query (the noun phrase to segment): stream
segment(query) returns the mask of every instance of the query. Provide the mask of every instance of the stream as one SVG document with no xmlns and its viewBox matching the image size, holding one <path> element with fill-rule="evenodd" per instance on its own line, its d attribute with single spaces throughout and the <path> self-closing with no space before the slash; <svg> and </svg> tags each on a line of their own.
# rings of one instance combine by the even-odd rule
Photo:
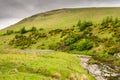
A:
<svg viewBox="0 0 120 80">
<path fill-rule="evenodd" d="M 80 58 L 81 62 L 80 60 L 80 65 L 84 67 L 84 68 L 88 70 L 88 72 L 96 78 L 96 80 L 120 80 L 120 67 L 112 66 L 108 66 L 110 65 L 101 63 L 99 64 L 90 64 L 89 61 L 92 57 L 91 56 L 77 55 L 76 56 Z"/>
</svg>

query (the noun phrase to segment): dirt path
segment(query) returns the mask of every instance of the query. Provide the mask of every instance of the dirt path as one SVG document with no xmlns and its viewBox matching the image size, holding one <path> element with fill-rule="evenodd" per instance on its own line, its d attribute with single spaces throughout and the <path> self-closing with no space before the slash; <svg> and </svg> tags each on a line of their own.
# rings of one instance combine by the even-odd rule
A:
<svg viewBox="0 0 120 80">
<path fill-rule="evenodd" d="M 19 53 L 29 53 L 33 54 L 44 53 L 52 53 L 56 51 L 52 50 L 18 50 Z"/>
</svg>

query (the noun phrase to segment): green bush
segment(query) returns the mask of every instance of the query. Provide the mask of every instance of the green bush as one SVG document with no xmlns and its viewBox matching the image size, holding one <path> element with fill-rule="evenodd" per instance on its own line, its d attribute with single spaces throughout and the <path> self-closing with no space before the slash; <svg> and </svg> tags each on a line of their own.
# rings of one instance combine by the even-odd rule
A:
<svg viewBox="0 0 120 80">
<path fill-rule="evenodd" d="M 87 39 L 83 39 L 78 42 L 72 45 L 71 48 L 72 46 L 74 50 L 75 49 L 79 51 L 88 50 L 92 48 L 93 47 L 93 43 L 89 40 Z"/>
<path fill-rule="evenodd" d="M 77 26 L 79 26 L 80 28 L 81 24 L 81 20 L 79 20 L 77 24 Z"/>
<path fill-rule="evenodd" d="M 23 34 L 27 32 L 28 31 L 24 28 L 26 27 L 24 27 L 20 29 L 20 33 Z"/>
<path fill-rule="evenodd" d="M 14 31 L 12 30 L 7 30 L 5 34 L 2 35 L 9 35 L 14 33 Z"/>
<path fill-rule="evenodd" d="M 45 29 L 41 28 L 40 27 L 39 31 L 43 31 Z"/>
<path fill-rule="evenodd" d="M 104 27 L 106 27 L 111 23 L 113 25 L 115 25 L 119 23 L 120 21 L 118 18 L 113 19 L 113 17 L 111 16 L 106 17 L 108 18 L 103 19 L 102 23 L 100 24 Z"/>
<path fill-rule="evenodd" d="M 79 40 L 79 38 L 82 36 L 78 34 L 71 34 L 69 35 L 62 40 L 63 44 L 66 46 L 68 46 L 74 43 Z"/>
<path fill-rule="evenodd" d="M 61 29 L 57 29 L 49 31 L 49 34 L 52 36 L 56 35 L 57 34 L 58 34 L 64 30 Z"/>
<path fill-rule="evenodd" d="M 31 31 L 36 31 L 37 29 L 37 28 L 33 26 L 30 30 Z"/>
<path fill-rule="evenodd" d="M 84 30 L 88 27 L 93 25 L 93 23 L 88 21 L 88 22 L 85 21 L 81 23 L 82 24 L 77 27 L 79 27 L 79 31 L 83 31 Z"/>
<path fill-rule="evenodd" d="M 49 45 L 49 49 L 54 50 L 58 49 L 57 48 L 57 44 L 54 43 Z"/>
<path fill-rule="evenodd" d="M 16 47 L 21 47 L 19 48 L 24 49 L 30 46 L 31 45 L 36 43 L 34 39 L 23 35 L 15 35 L 15 38 L 14 36 L 13 41 L 12 39 L 9 43 L 9 45 L 14 45 Z"/>
</svg>

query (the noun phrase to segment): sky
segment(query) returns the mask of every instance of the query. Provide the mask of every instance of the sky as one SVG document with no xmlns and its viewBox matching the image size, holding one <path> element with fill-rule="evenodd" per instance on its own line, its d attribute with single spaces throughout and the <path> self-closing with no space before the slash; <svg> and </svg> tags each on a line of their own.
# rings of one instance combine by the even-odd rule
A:
<svg viewBox="0 0 120 80">
<path fill-rule="evenodd" d="M 66 8 L 74 8 L 89 7 L 120 7 L 120 0 L 0 0 L 0 29 L 2 29 L 10 25 L 14 24 L 23 19 L 27 17 L 38 13 L 47 11 L 55 9 Z"/>
</svg>

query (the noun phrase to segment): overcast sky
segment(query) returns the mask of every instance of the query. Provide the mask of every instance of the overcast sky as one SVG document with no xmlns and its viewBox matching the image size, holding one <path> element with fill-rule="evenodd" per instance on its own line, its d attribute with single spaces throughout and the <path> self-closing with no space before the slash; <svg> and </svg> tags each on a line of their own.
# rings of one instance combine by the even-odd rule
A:
<svg viewBox="0 0 120 80">
<path fill-rule="evenodd" d="M 4 28 L 5 27 L 15 23 L 26 17 L 31 16 L 31 15 L 46 11 L 54 9 L 65 8 L 83 7 L 120 7 L 120 0 L 0 0 L 0 29 Z"/>
</svg>

